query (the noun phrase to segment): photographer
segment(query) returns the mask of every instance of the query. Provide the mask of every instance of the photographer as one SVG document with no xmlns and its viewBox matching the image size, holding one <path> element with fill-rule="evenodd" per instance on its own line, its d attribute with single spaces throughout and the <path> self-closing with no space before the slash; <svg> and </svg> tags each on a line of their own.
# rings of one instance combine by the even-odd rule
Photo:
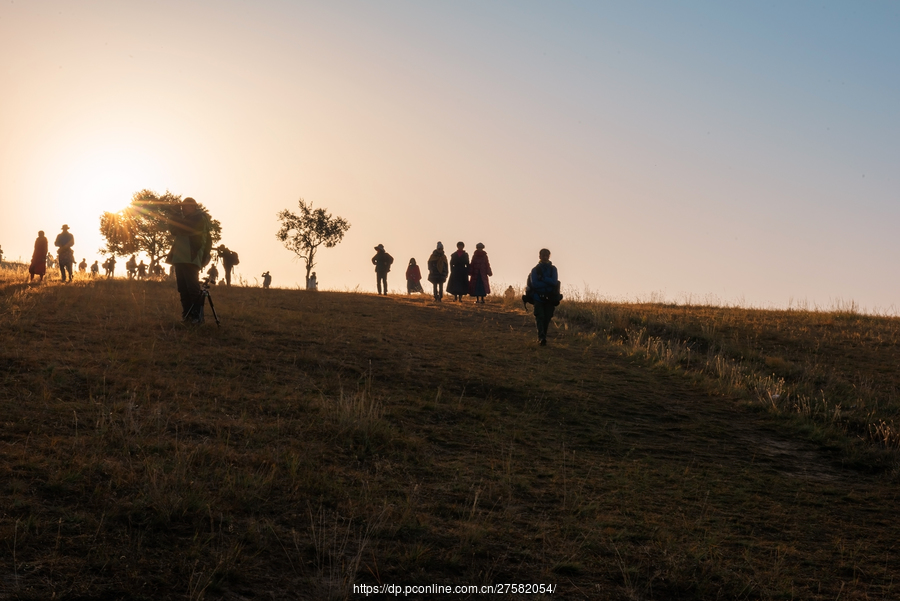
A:
<svg viewBox="0 0 900 601">
<path fill-rule="evenodd" d="M 211 254 L 210 218 L 205 210 L 201 209 L 193 198 L 188 197 L 183 200 L 173 213 L 169 222 L 169 228 L 174 237 L 172 248 L 166 259 L 166 263 L 173 265 L 182 307 L 182 320 L 194 324 L 202 324 L 204 320 L 203 313 L 204 299 L 201 295 L 199 276 L 201 268 L 208 264 Z"/>
<path fill-rule="evenodd" d="M 240 263 L 238 253 L 229 249 L 223 245 L 217 246 L 218 258 L 222 261 L 224 272 L 224 278 L 227 286 L 231 286 L 231 277 L 235 266 Z"/>
</svg>

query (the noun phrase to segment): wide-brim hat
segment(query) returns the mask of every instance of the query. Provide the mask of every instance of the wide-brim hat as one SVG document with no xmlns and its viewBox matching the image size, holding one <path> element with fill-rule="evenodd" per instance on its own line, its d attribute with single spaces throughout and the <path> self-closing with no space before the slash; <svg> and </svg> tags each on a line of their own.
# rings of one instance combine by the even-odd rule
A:
<svg viewBox="0 0 900 601">
<path fill-rule="evenodd" d="M 66 224 L 65 224 L 60 228 L 63 230 L 68 230 L 69 228 L 70 227 Z"/>
<path fill-rule="evenodd" d="M 380 244 L 376 246 L 373 248 L 376 250 L 384 250 L 384 248 L 383 244 Z"/>
</svg>

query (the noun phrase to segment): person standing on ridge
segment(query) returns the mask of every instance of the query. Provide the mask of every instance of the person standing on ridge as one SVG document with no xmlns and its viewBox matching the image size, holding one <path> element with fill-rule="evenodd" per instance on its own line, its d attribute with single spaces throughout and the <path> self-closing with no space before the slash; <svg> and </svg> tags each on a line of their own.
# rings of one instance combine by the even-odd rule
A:
<svg viewBox="0 0 900 601">
<path fill-rule="evenodd" d="M 97 277 L 99 273 L 99 261 L 95 259 L 95 261 L 90 267 L 90 271 L 92 279 L 93 278 Z"/>
<path fill-rule="evenodd" d="M 231 286 L 231 277 L 234 267 L 239 264 L 239 257 L 237 252 L 232 251 L 223 245 L 217 246 L 218 256 L 222 261 L 223 265 L 225 282 L 227 286 Z"/>
<path fill-rule="evenodd" d="M 551 263 L 550 258 L 551 252 L 547 249 L 540 249 L 539 254 L 539 263 L 531 270 L 526 291 L 526 295 L 534 305 L 534 313 L 538 334 L 539 344 L 545 347 L 548 327 L 552 319 L 555 309 L 561 298 L 559 291 L 560 286 L 557 268 Z"/>
<path fill-rule="evenodd" d="M 468 293 L 469 256 L 464 250 L 465 244 L 461 241 L 457 243 L 457 250 L 451 255 L 449 264 L 450 268 L 450 274 L 447 286 L 447 292 L 453 295 L 456 301 L 461 301 L 463 295 Z"/>
<path fill-rule="evenodd" d="M 174 242 L 165 262 L 173 266 L 182 308 L 182 321 L 198 325 L 204 322 L 204 301 L 199 282 L 199 271 L 209 262 L 211 250 L 210 219 L 206 212 L 198 207 L 196 200 L 188 196 L 179 204 L 180 214 L 175 213 L 170 222 L 170 231 L 174 236 Z"/>
<path fill-rule="evenodd" d="M 62 232 L 57 236 L 54 244 L 58 249 L 58 256 L 59 266 L 62 282 L 71 282 L 73 278 L 73 266 L 75 261 L 73 249 L 74 243 L 74 236 L 69 231 L 69 226 L 64 224 L 62 227 Z M 68 280 L 65 278 L 68 272 Z"/>
<path fill-rule="evenodd" d="M 375 265 L 375 269 L 377 280 L 377 289 L 379 295 L 388 295 L 387 276 L 394 258 L 385 251 L 383 244 L 380 244 L 375 247 L 376 253 L 371 262 Z"/>
<path fill-rule="evenodd" d="M 29 267 L 30 281 L 32 281 L 35 275 L 39 276 L 39 280 L 41 283 L 46 273 L 48 249 L 48 240 L 45 236 L 44 231 L 40 230 L 34 244 L 34 249 L 32 259 Z"/>
<path fill-rule="evenodd" d="M 415 258 L 411 258 L 405 275 L 407 282 L 407 290 L 408 294 L 412 294 L 413 292 L 424 293 L 421 283 L 422 278 L 420 269 L 416 262 Z"/>
<path fill-rule="evenodd" d="M 86 258 L 83 258 L 81 262 L 78 264 L 78 268 L 79 272 L 84 273 L 86 273 L 87 268 L 88 264 L 87 266 Z"/>
<path fill-rule="evenodd" d="M 269 271 L 267 271 L 262 274 L 263 282 L 263 286 L 264 290 L 269 288 L 271 284 L 272 278 Z"/>
<path fill-rule="evenodd" d="M 485 245 L 479 242 L 476 246 L 476 250 L 473 254 L 469 269 L 470 280 L 469 281 L 469 295 L 476 298 L 476 303 L 484 304 L 486 295 L 490 294 L 489 276 L 492 276 L 492 272 L 488 257 L 484 250 Z"/>
<path fill-rule="evenodd" d="M 438 241 L 435 249 L 432 253 L 427 262 L 427 266 L 429 274 L 428 279 L 433 285 L 433 292 L 435 301 L 442 302 L 444 281 L 446 281 L 449 273 L 448 263 L 442 242 Z"/>
</svg>

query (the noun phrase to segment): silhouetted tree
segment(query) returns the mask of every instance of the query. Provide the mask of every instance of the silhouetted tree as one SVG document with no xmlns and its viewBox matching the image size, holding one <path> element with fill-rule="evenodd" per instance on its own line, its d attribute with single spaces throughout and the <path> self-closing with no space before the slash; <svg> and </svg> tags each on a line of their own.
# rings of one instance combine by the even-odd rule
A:
<svg viewBox="0 0 900 601">
<path fill-rule="evenodd" d="M 99 253 L 126 256 L 142 252 L 147 254 L 151 259 L 149 272 L 153 274 L 165 254 L 171 246 L 174 238 L 169 231 L 169 221 L 181 200 L 181 196 L 166 191 L 162 196 L 146 189 L 135 193 L 128 207 L 116 213 L 104 212 L 100 219 L 100 231 L 105 240 L 106 247 L 99 249 Z M 213 244 L 221 240 L 221 225 L 219 221 L 210 218 L 210 233 Z M 209 213 L 200 203 L 199 209 Z"/>
<path fill-rule="evenodd" d="M 299 215 L 287 210 L 280 211 L 277 216 L 282 225 L 275 235 L 288 249 L 304 260 L 306 268 L 306 280 L 308 283 L 312 269 L 315 265 L 315 256 L 320 245 L 329 248 L 336 246 L 350 227 L 350 223 L 340 217 L 334 217 L 321 208 L 313 209 L 312 203 L 308 203 L 301 198 L 299 202 Z"/>
</svg>

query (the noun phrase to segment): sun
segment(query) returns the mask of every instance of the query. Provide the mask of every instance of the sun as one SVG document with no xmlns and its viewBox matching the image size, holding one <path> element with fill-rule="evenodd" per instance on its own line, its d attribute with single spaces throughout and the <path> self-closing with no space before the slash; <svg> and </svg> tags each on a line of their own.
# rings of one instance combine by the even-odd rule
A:
<svg viewBox="0 0 900 601">
<path fill-rule="evenodd" d="M 152 188 L 153 182 L 159 180 L 158 168 L 150 158 L 142 153 L 125 149 L 102 149 L 82 155 L 72 160 L 65 178 L 66 182 L 64 186 L 66 197 L 61 203 L 78 207 L 79 213 L 98 217 L 105 212 L 116 212 L 125 208 L 129 203 L 134 193 L 145 188 Z"/>
</svg>

